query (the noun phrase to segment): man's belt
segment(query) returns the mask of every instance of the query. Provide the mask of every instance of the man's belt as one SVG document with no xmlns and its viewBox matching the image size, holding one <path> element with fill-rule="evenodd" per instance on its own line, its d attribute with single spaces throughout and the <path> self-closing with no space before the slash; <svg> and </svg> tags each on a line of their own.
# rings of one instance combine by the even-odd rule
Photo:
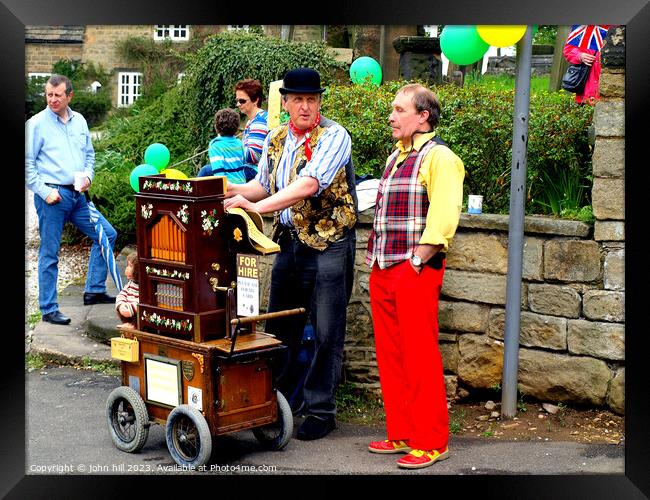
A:
<svg viewBox="0 0 650 500">
<path fill-rule="evenodd" d="M 279 224 L 278 237 L 279 238 L 286 234 L 287 235 L 291 237 L 294 241 L 299 241 L 297 230 L 293 227 L 284 225 L 285 224 Z"/>
<path fill-rule="evenodd" d="M 50 183 L 46 183 L 44 184 L 50 187 L 60 189 L 60 188 L 67 189 L 73 191 L 74 191 L 74 185 L 70 184 L 71 185 L 65 185 Z"/>
</svg>

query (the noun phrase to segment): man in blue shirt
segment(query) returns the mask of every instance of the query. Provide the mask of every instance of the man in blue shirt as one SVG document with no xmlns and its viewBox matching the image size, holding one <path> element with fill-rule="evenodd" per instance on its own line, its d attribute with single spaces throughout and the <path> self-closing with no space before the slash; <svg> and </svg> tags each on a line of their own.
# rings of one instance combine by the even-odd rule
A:
<svg viewBox="0 0 650 500">
<path fill-rule="evenodd" d="M 107 265 L 102 255 L 95 226 L 91 220 L 85 193 L 93 180 L 95 155 L 87 123 L 82 115 L 70 109 L 69 104 L 73 96 L 72 84 L 66 76 L 52 75 L 45 85 L 47 108 L 26 121 L 26 185 L 34 194 L 34 201 L 39 221 L 40 246 L 39 251 L 39 304 L 43 321 L 64 325 L 70 323 L 70 319 L 59 311 L 57 300 L 58 256 L 62 232 L 66 222 L 70 222 L 93 240 L 83 300 L 85 306 L 100 303 L 114 303 L 115 298 L 106 294 Z M 115 243 L 117 232 L 104 217 L 100 215 L 100 221 L 111 244 Z"/>
<path fill-rule="evenodd" d="M 345 128 L 320 114 L 321 94 L 326 90 L 320 87 L 320 74 L 311 68 L 297 68 L 286 73 L 281 89 L 283 109 L 291 115 L 289 122 L 270 131 L 265 140 L 256 177 L 245 184 L 229 184 L 224 208 L 241 207 L 261 213 L 276 213 L 273 238 L 282 247 L 273 264 L 268 312 L 305 307 L 315 334 L 313 358 L 304 379 L 302 406 L 292 408 L 296 414 L 304 415 L 305 419 L 298 429 L 296 437 L 302 440 L 321 439 L 335 429 L 336 390 L 341 378 L 347 307 L 352 289 L 354 258 L 356 242 L 356 213 L 357 203 L 351 154 L 351 139 Z M 279 393 L 291 395 L 300 382 L 300 364 L 298 360 L 306 319 L 298 315 L 266 321 L 266 328 L 286 344 L 288 354 L 278 381 Z"/>
</svg>

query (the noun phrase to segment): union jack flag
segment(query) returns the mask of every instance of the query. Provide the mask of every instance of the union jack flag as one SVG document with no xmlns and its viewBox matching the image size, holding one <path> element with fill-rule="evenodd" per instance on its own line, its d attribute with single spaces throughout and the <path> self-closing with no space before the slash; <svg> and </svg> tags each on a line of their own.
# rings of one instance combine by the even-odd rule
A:
<svg viewBox="0 0 650 500">
<path fill-rule="evenodd" d="M 572 25 L 567 39 L 567 43 L 583 49 L 589 49 L 597 51 L 601 50 L 608 30 L 611 25 Z"/>
</svg>

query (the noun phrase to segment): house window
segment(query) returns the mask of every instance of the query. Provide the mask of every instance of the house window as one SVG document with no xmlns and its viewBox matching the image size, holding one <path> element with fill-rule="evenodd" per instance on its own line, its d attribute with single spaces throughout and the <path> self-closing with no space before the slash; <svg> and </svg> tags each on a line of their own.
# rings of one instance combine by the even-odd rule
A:
<svg viewBox="0 0 650 500">
<path fill-rule="evenodd" d="M 156 25 L 154 32 L 154 40 L 163 40 L 167 38 L 171 39 L 173 41 L 185 41 L 189 40 L 189 25 Z"/>
<path fill-rule="evenodd" d="M 232 31 L 241 30 L 248 31 L 249 27 L 249 25 L 227 25 L 227 27 L 228 31 Z"/>
<path fill-rule="evenodd" d="M 134 72 L 120 72 L 118 75 L 118 107 L 127 107 L 133 104 L 137 98 L 141 96 L 142 78 L 142 73 Z"/>
<path fill-rule="evenodd" d="M 29 80 L 33 80 L 37 78 L 46 79 L 50 77 L 52 73 L 40 72 L 32 72 L 28 73 Z"/>
</svg>

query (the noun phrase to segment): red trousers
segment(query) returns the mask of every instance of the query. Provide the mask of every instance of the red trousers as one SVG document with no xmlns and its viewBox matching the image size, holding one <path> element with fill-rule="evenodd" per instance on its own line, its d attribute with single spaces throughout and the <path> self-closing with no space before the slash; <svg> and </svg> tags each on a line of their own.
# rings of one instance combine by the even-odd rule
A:
<svg viewBox="0 0 650 500">
<path fill-rule="evenodd" d="M 369 287 L 375 339 L 376 354 L 386 419 L 387 438 L 391 440 L 405 440 L 411 448 L 425 450 L 442 449 L 448 445 L 448 412 L 442 362 L 438 344 L 438 307 L 445 266 L 438 270 L 425 266 L 418 276 L 408 260 L 382 270 L 375 264 L 371 271 Z"/>
</svg>

